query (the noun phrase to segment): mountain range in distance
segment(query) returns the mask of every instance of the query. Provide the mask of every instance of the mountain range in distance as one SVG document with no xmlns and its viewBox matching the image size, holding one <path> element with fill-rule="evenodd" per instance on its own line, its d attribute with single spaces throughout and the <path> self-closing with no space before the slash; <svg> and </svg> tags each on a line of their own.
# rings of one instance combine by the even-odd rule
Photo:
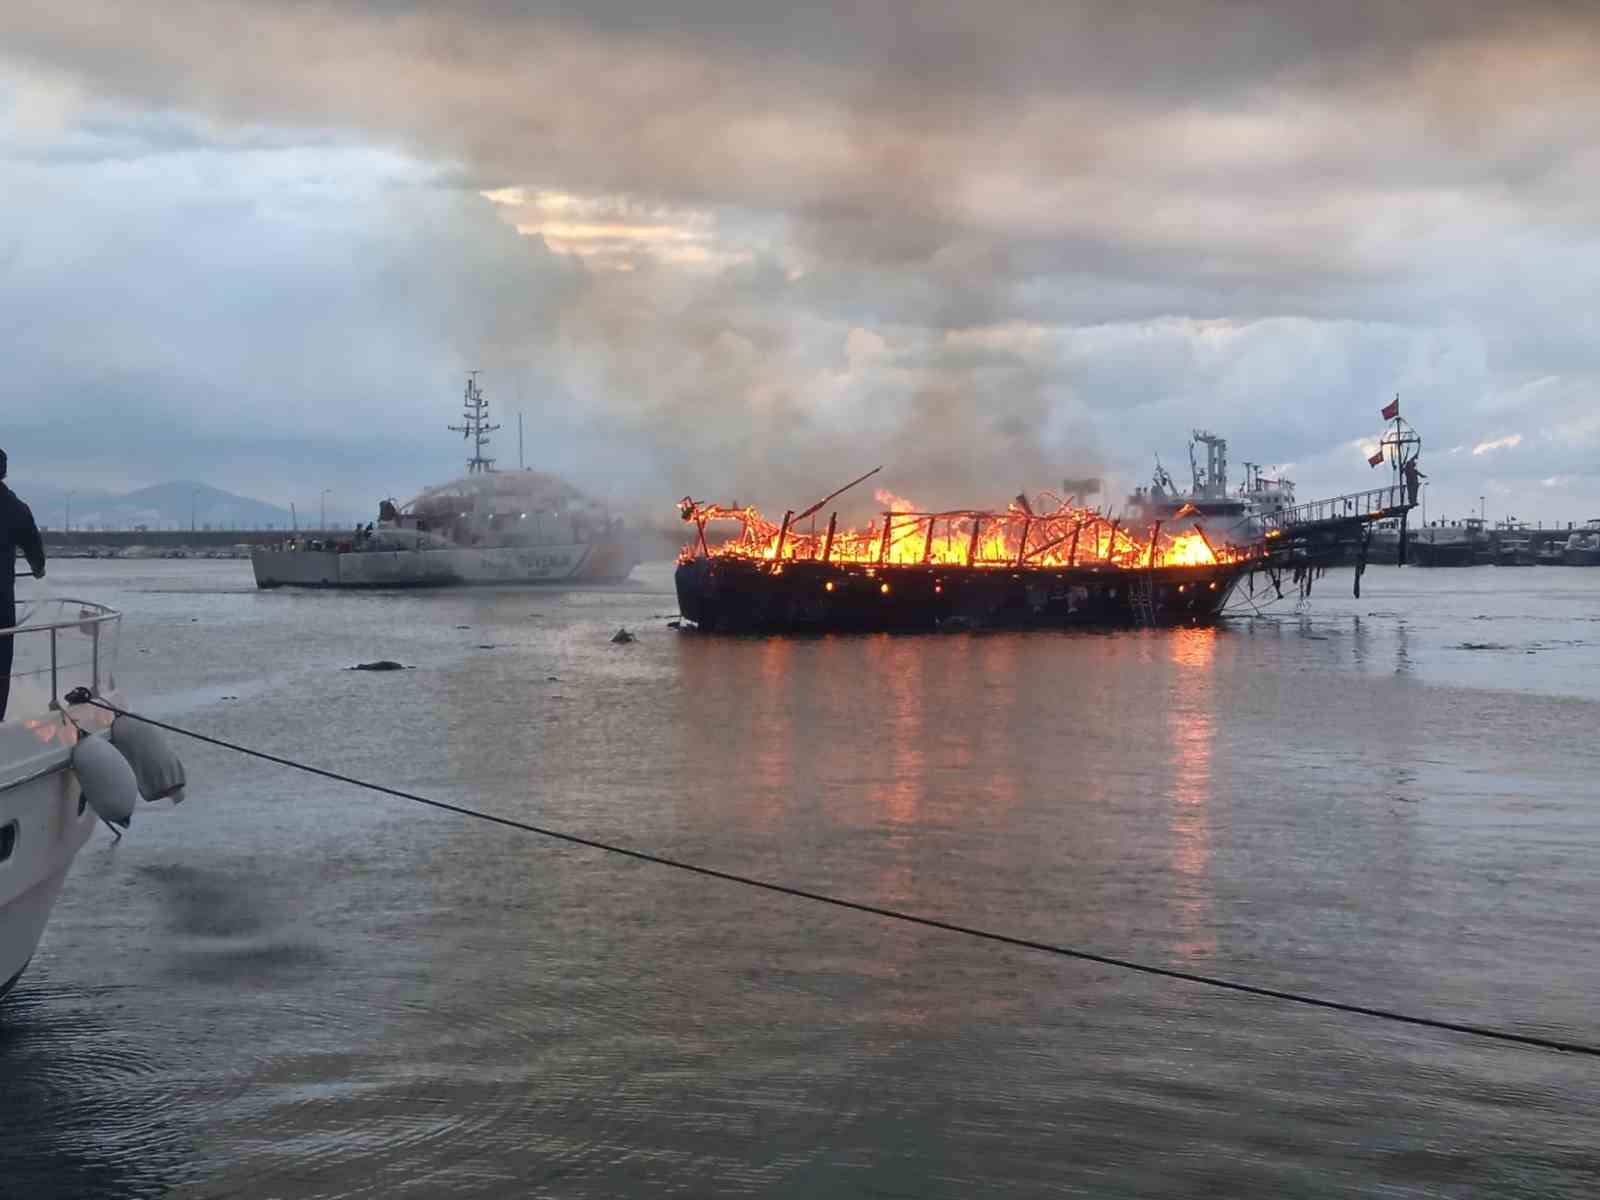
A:
<svg viewBox="0 0 1600 1200">
<path fill-rule="evenodd" d="M 225 529 L 248 530 L 314 528 L 320 517 L 314 499 L 309 512 L 303 505 L 295 515 L 288 509 L 195 481 L 170 481 L 119 494 L 103 490 L 66 488 L 16 477 L 6 481 L 29 506 L 40 529 L 100 530 L 130 530 L 142 527 L 150 530 Z M 327 511 L 328 525 L 338 528 L 356 519 L 330 505 Z"/>
</svg>

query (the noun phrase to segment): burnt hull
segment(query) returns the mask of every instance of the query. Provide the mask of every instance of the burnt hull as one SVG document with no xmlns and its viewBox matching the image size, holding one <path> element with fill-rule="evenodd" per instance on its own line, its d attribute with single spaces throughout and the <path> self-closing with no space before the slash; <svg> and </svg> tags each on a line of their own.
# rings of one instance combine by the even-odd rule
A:
<svg viewBox="0 0 1600 1200">
<path fill-rule="evenodd" d="M 1110 628 L 1140 625 L 1203 625 L 1217 621 L 1236 582 L 1249 568 L 1237 564 L 1156 568 L 1148 571 L 1095 568 L 1021 569 L 896 565 L 871 568 L 789 560 L 780 564 L 738 557 L 700 557 L 679 563 L 675 580 L 681 615 L 703 630 L 736 632 L 917 631 L 969 628 Z"/>
</svg>

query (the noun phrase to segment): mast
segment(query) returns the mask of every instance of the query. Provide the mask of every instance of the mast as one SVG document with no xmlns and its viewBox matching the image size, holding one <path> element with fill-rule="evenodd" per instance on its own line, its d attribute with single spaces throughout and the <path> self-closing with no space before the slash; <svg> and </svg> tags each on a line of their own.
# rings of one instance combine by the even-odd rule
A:
<svg viewBox="0 0 1600 1200">
<path fill-rule="evenodd" d="M 469 475 L 490 471 L 493 467 L 494 459 L 485 457 L 483 451 L 490 441 L 489 434 L 500 429 L 499 424 L 489 424 L 488 403 L 475 381 L 480 370 L 472 370 L 468 376 L 463 401 L 464 407 L 463 424 L 459 426 L 448 426 L 449 430 L 463 433 L 464 438 L 474 442 L 474 453 L 467 463 Z"/>
<path fill-rule="evenodd" d="M 1196 429 L 1192 434 L 1190 449 L 1191 468 L 1194 481 L 1194 494 L 1209 499 L 1222 499 L 1226 497 L 1227 475 L 1226 453 L 1227 449 L 1227 440 L 1208 431 Z M 1195 448 L 1198 443 L 1206 447 L 1207 461 L 1203 472 L 1196 458 Z"/>
</svg>

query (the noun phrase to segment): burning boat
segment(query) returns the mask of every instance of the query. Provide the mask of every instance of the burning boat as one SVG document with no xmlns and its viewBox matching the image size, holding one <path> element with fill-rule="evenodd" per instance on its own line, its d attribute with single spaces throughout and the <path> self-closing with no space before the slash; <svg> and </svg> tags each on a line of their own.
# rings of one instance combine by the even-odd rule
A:
<svg viewBox="0 0 1600 1200">
<path fill-rule="evenodd" d="M 799 513 L 790 512 L 776 525 L 753 508 L 706 505 L 685 497 L 679 513 L 696 528 L 696 538 L 680 555 L 675 582 L 681 614 L 705 630 L 907 630 L 979 627 L 1053 627 L 1211 623 L 1219 617 L 1236 583 L 1261 563 L 1255 549 L 1213 542 L 1199 525 L 1132 529 L 1110 516 L 1047 492 L 1033 501 L 1021 494 L 1004 510 L 921 511 L 881 491 L 877 496 L 890 504 L 865 530 L 840 529 L 834 512 L 822 531 L 800 527 L 840 492 Z M 707 539 L 707 526 L 727 520 L 740 524 L 738 535 L 715 546 Z"/>
<path fill-rule="evenodd" d="M 925 511 L 883 490 L 875 494 L 884 508 L 865 529 L 840 529 L 836 510 L 819 532 L 814 520 L 834 499 L 877 473 L 877 468 L 798 513 L 790 510 L 776 524 L 752 507 L 709 505 L 686 496 L 680 503 L 680 517 L 695 528 L 695 538 L 680 554 L 675 576 L 680 613 L 702 631 L 927 630 L 946 628 L 1057 628 L 1212 624 L 1220 618 L 1240 582 L 1264 576 L 1264 586 L 1281 598 L 1286 580 L 1306 596 L 1325 567 L 1355 558 L 1357 597 L 1374 523 L 1400 518 L 1416 505 L 1418 436 L 1398 417 L 1398 399 L 1382 413 L 1392 424 L 1371 464 L 1391 463 L 1394 478 L 1390 485 L 1298 505 L 1290 504 L 1292 483 L 1256 479 L 1255 488 L 1271 494 L 1219 515 L 1227 524 L 1207 523 L 1197 504 L 1131 506 L 1122 517 L 1078 505 L 1073 496 L 1019 494 L 1004 510 Z M 1209 440 L 1217 501 L 1226 499 L 1224 474 L 1217 464 L 1218 439 Z M 737 522 L 738 534 L 717 544 L 707 539 L 709 525 Z"/>
</svg>

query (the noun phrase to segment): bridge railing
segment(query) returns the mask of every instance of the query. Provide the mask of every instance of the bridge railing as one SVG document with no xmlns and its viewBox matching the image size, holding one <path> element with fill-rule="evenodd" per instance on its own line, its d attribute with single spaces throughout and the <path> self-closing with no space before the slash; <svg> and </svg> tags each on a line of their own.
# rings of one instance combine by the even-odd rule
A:
<svg viewBox="0 0 1600 1200">
<path fill-rule="evenodd" d="M 1264 529 L 1284 531 L 1296 526 L 1328 521 L 1387 516 L 1410 506 L 1405 484 L 1399 483 L 1387 486 L 1304 503 L 1280 510 L 1262 518 Z"/>
</svg>

